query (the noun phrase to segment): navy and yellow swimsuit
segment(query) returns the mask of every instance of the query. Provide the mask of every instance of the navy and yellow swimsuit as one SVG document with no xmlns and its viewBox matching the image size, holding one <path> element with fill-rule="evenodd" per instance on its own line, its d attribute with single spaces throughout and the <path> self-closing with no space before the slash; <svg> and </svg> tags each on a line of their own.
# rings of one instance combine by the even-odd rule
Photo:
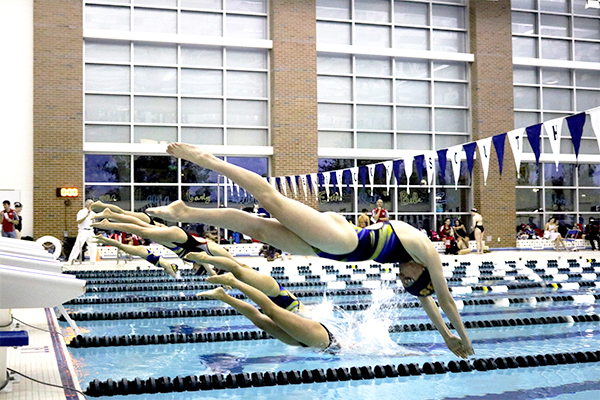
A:
<svg viewBox="0 0 600 400">
<path fill-rule="evenodd" d="M 278 295 L 273 297 L 268 296 L 275 304 L 282 308 L 292 312 L 299 312 L 300 303 L 294 294 L 284 289 L 280 283 L 279 285 L 280 291 Z"/>
<path fill-rule="evenodd" d="M 356 226 L 353 227 L 357 234 L 358 238 L 358 244 L 356 248 L 353 252 L 341 255 L 326 253 L 317 248 L 312 247 L 317 256 L 334 260 L 346 262 L 373 260 L 380 263 L 405 263 L 413 260 L 404 247 L 389 222 L 383 222 L 381 227 L 378 229 L 361 228 Z"/>
</svg>

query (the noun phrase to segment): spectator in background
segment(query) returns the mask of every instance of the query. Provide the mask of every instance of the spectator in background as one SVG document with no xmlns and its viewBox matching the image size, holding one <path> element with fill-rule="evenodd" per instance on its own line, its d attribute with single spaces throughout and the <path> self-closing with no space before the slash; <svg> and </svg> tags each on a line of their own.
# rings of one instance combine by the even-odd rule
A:
<svg viewBox="0 0 600 400">
<path fill-rule="evenodd" d="M 371 219 L 373 223 L 389 221 L 389 216 L 388 211 L 384 208 L 383 207 L 383 201 L 384 200 L 380 199 L 376 201 L 376 208 L 375 208 L 371 211 L 371 215 L 372 215 Z"/>
<path fill-rule="evenodd" d="M 369 221 L 368 210 L 366 209 L 362 209 L 361 213 L 358 217 L 358 227 L 363 228 L 367 227 L 369 225 L 370 219 Z"/>
<path fill-rule="evenodd" d="M 594 217 L 590 217 L 589 222 L 585 229 L 585 234 L 583 238 L 589 241 L 593 251 L 600 250 L 600 236 L 599 238 L 600 231 L 600 227 L 598 223 Z"/>
<path fill-rule="evenodd" d="M 15 228 L 17 232 L 17 239 L 21 239 L 22 223 L 22 218 L 21 214 L 22 210 L 22 204 L 19 202 L 15 202 L 14 204 L 17 215 L 19 221 L 15 226 Z"/>
<path fill-rule="evenodd" d="M 17 239 L 17 233 L 15 227 L 18 224 L 19 220 L 18 216 L 15 210 L 11 209 L 9 200 L 4 200 L 3 205 L 4 209 L 0 215 L 0 221 L 2 228 L 2 237 L 11 238 Z"/>
</svg>

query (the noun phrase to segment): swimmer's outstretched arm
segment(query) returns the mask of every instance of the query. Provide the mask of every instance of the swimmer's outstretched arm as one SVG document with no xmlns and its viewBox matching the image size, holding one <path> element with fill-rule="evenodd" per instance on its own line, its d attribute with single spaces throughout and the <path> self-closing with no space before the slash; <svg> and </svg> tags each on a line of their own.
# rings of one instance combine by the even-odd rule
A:
<svg viewBox="0 0 600 400">
<path fill-rule="evenodd" d="M 431 296 L 423 297 L 418 297 L 419 301 L 434 324 L 444 339 L 449 349 L 457 356 L 464 358 L 474 354 L 470 338 L 469 338 L 457 308 L 456 304 L 449 291 L 445 277 L 443 275 L 443 270 L 440 257 L 436 250 L 431 244 L 427 238 L 416 235 L 411 237 L 402 237 L 402 241 L 405 246 L 415 261 L 423 265 L 428 269 L 437 298 L 439 304 L 461 338 L 454 336 L 445 324 L 439 310 Z"/>
</svg>

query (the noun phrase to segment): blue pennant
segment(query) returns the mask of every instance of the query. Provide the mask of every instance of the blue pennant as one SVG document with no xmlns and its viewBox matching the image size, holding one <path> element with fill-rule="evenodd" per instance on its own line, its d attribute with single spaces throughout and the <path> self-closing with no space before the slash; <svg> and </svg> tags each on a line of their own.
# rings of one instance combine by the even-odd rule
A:
<svg viewBox="0 0 600 400">
<path fill-rule="evenodd" d="M 437 150 L 438 157 L 439 171 L 439 173 L 441 185 L 445 185 L 446 168 L 447 162 L 447 149 Z"/>
<path fill-rule="evenodd" d="M 567 123 L 571 136 L 576 157 L 577 159 L 579 153 L 581 140 L 583 129 L 586 119 L 586 112 L 581 112 L 583 113 L 576 114 L 566 118 Z"/>
<path fill-rule="evenodd" d="M 474 155 L 476 148 L 477 144 L 476 142 L 472 142 L 463 145 L 463 149 L 465 150 L 467 161 L 467 165 L 469 170 L 470 176 L 471 179 L 472 177 L 472 171 L 473 167 Z"/>
<path fill-rule="evenodd" d="M 503 134 L 493 136 L 492 139 L 496 152 L 498 160 L 499 166 L 499 172 L 500 176 L 502 174 L 503 164 L 503 159 L 505 146 L 505 142 L 507 134 L 505 133 L 501 133 Z"/>
<path fill-rule="evenodd" d="M 536 163 L 539 164 L 539 159 L 541 150 L 540 149 L 540 143 L 541 139 L 540 135 L 542 126 L 542 123 L 533 125 L 526 128 L 527 137 L 530 144 L 535 155 Z"/>
</svg>

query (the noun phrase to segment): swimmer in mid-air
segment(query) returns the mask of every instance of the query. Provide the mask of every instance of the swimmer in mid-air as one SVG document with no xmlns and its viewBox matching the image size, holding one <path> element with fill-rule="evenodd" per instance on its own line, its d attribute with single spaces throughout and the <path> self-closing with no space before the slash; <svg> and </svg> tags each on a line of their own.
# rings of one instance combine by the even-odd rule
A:
<svg viewBox="0 0 600 400">
<path fill-rule="evenodd" d="M 206 239 L 194 237 L 178 226 L 168 226 L 152 221 L 152 224 L 146 222 L 133 215 L 129 215 L 125 213 L 116 213 L 107 208 L 95 216 L 100 222 L 92 223 L 93 227 L 104 230 L 114 230 L 137 235 L 162 245 L 169 249 L 182 259 L 190 252 L 206 252 L 211 255 L 233 258 L 224 248 Z M 169 263 L 161 257 L 155 255 L 148 249 L 136 249 L 134 255 L 140 256 L 156 266 L 160 266 L 171 276 L 176 279 L 180 279 L 176 264 Z M 210 266 L 195 262 L 193 268 L 199 276 L 206 272 L 210 275 L 216 274 Z M 119 248 L 128 252 L 122 244 Z M 97 240 L 101 242 L 106 242 L 105 238 Z"/>
<path fill-rule="evenodd" d="M 331 353 L 339 352 L 342 345 L 323 324 L 303 317 L 276 303 L 276 299 L 269 297 L 261 290 L 239 280 L 231 273 L 206 278 L 208 282 L 228 286 L 239 290 L 260 307 L 264 314 L 247 302 L 235 298 L 226 293 L 222 287 L 198 293 L 197 296 L 223 301 L 231 306 L 247 318 L 256 326 L 287 345 L 316 348 Z M 222 257 L 212 257 L 203 253 L 201 257 L 203 262 L 207 262 L 218 268 L 227 269 L 235 269 L 236 261 Z"/>
<path fill-rule="evenodd" d="M 252 172 L 219 159 L 209 152 L 197 147 L 182 143 L 172 143 L 166 148 L 169 154 L 192 162 L 226 176 L 252 194 L 258 201 L 274 218 L 266 219 L 238 210 L 229 208 L 213 209 L 190 208 L 180 200 L 164 207 L 146 209 L 149 215 L 172 221 L 209 223 L 240 232 L 294 254 L 316 256 L 342 261 L 354 261 L 373 260 L 377 262 L 399 264 L 399 276 L 406 290 L 417 297 L 429 317 L 440 332 L 450 350 L 459 357 L 466 358 L 474 353 L 472 345 L 445 280 L 440 257 L 430 241 L 415 228 L 401 221 L 392 221 L 374 224 L 365 228 L 354 227 L 341 215 L 329 212 L 321 213 L 308 206 L 284 196 L 278 192 L 264 179 Z M 439 305 L 455 328 L 459 336 L 453 335 L 445 324 L 437 305 L 430 295 L 435 292 Z M 326 340 L 318 340 L 305 345 L 317 343 L 324 347 Z"/>
</svg>

